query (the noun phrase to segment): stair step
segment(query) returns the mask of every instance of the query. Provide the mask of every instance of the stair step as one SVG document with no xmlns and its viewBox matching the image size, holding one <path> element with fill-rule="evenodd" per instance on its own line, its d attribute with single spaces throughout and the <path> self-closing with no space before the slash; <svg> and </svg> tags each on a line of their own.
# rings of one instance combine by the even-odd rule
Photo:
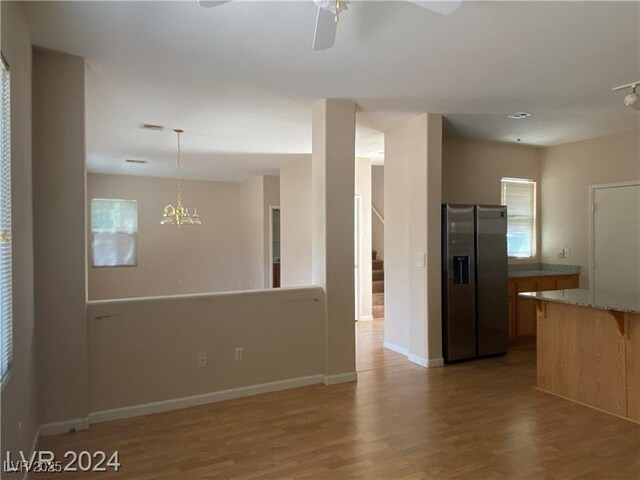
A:
<svg viewBox="0 0 640 480">
<path fill-rule="evenodd" d="M 384 304 L 384 293 L 373 293 L 372 298 L 372 302 L 374 306 L 383 306 Z"/>
<path fill-rule="evenodd" d="M 384 305 L 375 305 L 377 306 L 373 306 L 373 318 L 377 318 L 376 319 L 380 318 L 384 318 Z"/>
<path fill-rule="evenodd" d="M 372 259 L 374 262 L 377 258 L 377 252 L 376 250 L 372 250 Z"/>
<path fill-rule="evenodd" d="M 372 269 L 375 270 L 382 270 L 383 268 L 383 261 L 381 260 L 373 260 L 372 263 Z"/>
<path fill-rule="evenodd" d="M 373 270 L 372 275 L 372 280 L 375 281 L 383 281 L 384 279 L 384 270 Z"/>
<path fill-rule="evenodd" d="M 373 281 L 372 284 L 373 289 L 373 293 L 379 293 L 384 292 L 384 281 Z"/>
</svg>

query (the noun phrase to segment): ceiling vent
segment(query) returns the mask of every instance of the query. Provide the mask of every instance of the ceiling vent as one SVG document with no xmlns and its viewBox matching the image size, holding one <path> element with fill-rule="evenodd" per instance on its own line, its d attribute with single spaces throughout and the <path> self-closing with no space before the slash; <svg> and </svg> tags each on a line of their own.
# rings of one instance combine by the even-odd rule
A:
<svg viewBox="0 0 640 480">
<path fill-rule="evenodd" d="M 522 112 L 516 112 L 509 115 L 508 114 L 508 118 L 518 120 L 529 118 L 533 116 L 533 114 L 528 112 L 520 111 Z"/>
<path fill-rule="evenodd" d="M 132 159 L 125 159 L 125 163 L 138 164 L 146 164 L 147 162 L 146 160 Z"/>
<path fill-rule="evenodd" d="M 165 127 L 161 125 L 157 125 L 153 124 L 142 123 L 140 126 L 141 130 L 142 129 L 154 131 L 163 131 Z"/>
</svg>

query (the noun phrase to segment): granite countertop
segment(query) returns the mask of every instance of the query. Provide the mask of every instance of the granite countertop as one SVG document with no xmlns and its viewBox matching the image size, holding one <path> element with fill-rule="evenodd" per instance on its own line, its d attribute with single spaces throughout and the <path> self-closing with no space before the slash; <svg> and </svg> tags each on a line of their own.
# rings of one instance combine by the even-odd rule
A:
<svg viewBox="0 0 640 480">
<path fill-rule="evenodd" d="M 569 289 L 567 290 L 558 290 L 539 292 L 525 292 L 517 294 L 520 296 L 534 299 L 579 306 L 623 312 L 640 314 L 640 295 L 629 295 L 583 289 Z"/>
<path fill-rule="evenodd" d="M 510 265 L 508 268 L 508 277 L 511 278 L 539 277 L 552 276 L 579 275 L 580 271 L 580 267 L 575 265 L 545 264 L 523 264 L 519 265 Z"/>
</svg>

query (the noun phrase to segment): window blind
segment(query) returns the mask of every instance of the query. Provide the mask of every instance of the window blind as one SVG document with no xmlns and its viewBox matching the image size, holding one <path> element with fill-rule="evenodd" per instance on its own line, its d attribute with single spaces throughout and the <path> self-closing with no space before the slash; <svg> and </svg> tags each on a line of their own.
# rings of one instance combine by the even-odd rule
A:
<svg viewBox="0 0 640 480">
<path fill-rule="evenodd" d="M 508 253 L 509 257 L 528 258 L 535 256 L 535 198 L 536 184 L 533 180 L 517 179 L 505 179 L 502 179 L 502 204 L 507 206 L 508 216 L 508 229 L 507 233 Z"/>
<path fill-rule="evenodd" d="M 1 133 L 0 156 L 0 336 L 0 373 L 3 382 L 6 378 L 12 359 L 12 261 L 11 210 L 11 143 L 10 120 L 10 77 L 8 67 L 2 58 L 2 64 L 0 93 L 1 97 L 0 129 Z"/>
<path fill-rule="evenodd" d="M 137 261 L 137 235 L 138 225 L 137 204 L 136 200 L 92 199 L 91 213 L 92 225 L 92 266 L 97 267 L 136 266 Z"/>
</svg>

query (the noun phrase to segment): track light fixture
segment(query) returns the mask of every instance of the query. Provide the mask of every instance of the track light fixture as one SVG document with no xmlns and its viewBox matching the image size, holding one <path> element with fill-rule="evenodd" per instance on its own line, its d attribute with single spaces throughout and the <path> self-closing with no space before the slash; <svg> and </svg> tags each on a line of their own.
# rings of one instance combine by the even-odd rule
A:
<svg viewBox="0 0 640 480">
<path fill-rule="evenodd" d="M 612 89 L 614 91 L 618 91 L 627 89 L 631 89 L 631 93 L 627 94 L 624 98 L 624 102 L 625 106 L 630 107 L 636 110 L 636 111 L 640 111 L 640 94 L 638 94 L 638 89 L 640 86 L 640 79 L 639 81 L 633 82 L 629 84 L 619 86 Z"/>
</svg>

